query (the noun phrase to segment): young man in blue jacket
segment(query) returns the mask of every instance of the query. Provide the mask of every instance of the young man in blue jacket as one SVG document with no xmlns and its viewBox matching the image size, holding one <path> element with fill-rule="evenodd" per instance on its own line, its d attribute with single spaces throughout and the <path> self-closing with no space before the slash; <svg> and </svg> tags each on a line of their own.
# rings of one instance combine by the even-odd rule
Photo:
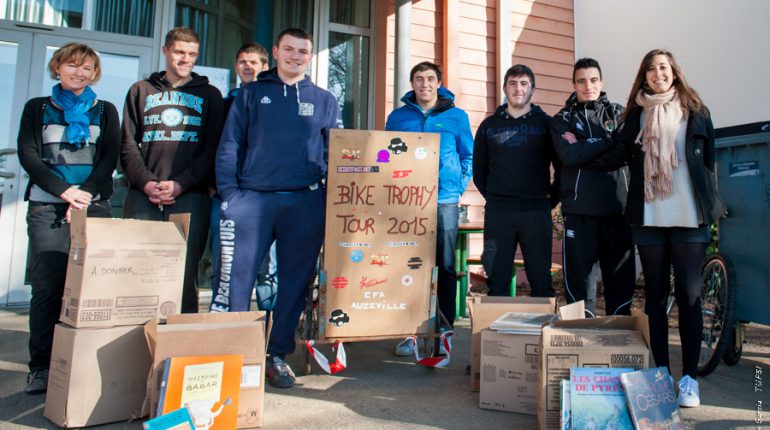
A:
<svg viewBox="0 0 770 430">
<path fill-rule="evenodd" d="M 439 309 L 446 318 L 449 325 L 441 330 L 449 330 L 454 322 L 456 311 L 456 291 L 455 248 L 459 214 L 458 203 L 472 176 L 473 141 L 468 116 L 465 112 L 454 105 L 454 95 L 442 85 L 440 68 L 435 64 L 430 62 L 422 62 L 413 67 L 410 73 L 410 79 L 413 90 L 406 93 L 402 99 L 404 106 L 393 111 L 387 118 L 386 130 L 393 131 L 424 132 L 440 133 L 440 150 L 436 261 L 438 268 L 438 297 Z M 396 346 L 395 355 L 413 355 L 412 343 L 403 341 Z M 440 353 L 445 353 L 443 343 L 440 346 Z"/>
<path fill-rule="evenodd" d="M 287 29 L 280 33 L 272 50 L 277 67 L 261 73 L 257 81 L 242 87 L 229 112 L 216 157 L 217 190 L 222 199 L 220 226 L 221 260 L 219 288 L 212 300 L 211 311 L 248 311 L 259 264 L 264 258 L 272 242 L 276 240 L 280 285 L 273 315 L 273 323 L 269 341 L 266 377 L 271 385 L 281 388 L 292 387 L 296 378 L 284 358 L 295 351 L 295 335 L 299 317 L 305 305 L 308 286 L 312 280 L 323 239 L 325 208 L 324 180 L 327 173 L 327 159 L 330 129 L 340 127 L 338 103 L 330 93 L 314 85 L 305 73 L 312 56 L 312 36 L 302 29 Z"/>
</svg>

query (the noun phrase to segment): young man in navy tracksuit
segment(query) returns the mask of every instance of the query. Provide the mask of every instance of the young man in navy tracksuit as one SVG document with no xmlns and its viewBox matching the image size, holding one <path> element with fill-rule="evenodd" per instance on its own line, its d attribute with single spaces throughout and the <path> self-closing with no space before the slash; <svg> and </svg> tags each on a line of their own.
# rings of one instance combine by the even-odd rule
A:
<svg viewBox="0 0 770 430">
<path fill-rule="evenodd" d="M 553 147 L 548 129 L 550 117 L 538 106 L 530 102 L 535 89 L 535 76 L 529 67 L 520 64 L 509 68 L 505 75 L 503 88 L 508 101 L 480 124 L 475 137 L 473 167 L 473 181 L 485 199 L 483 264 L 488 277 L 489 296 L 509 296 L 516 247 L 520 244 L 524 260 L 525 269 L 533 297 L 554 297 L 551 275 L 552 227 L 551 210 L 558 202 L 558 177 L 560 164 Z M 550 166 L 554 168 L 556 179 L 551 182 Z"/>
<path fill-rule="evenodd" d="M 612 135 L 623 111 L 623 106 L 610 102 L 602 90 L 603 84 L 599 63 L 595 59 L 585 58 L 576 61 L 573 72 L 573 84 L 575 91 L 569 98 L 564 107 L 550 122 L 550 131 L 554 146 L 563 165 L 561 172 L 561 210 L 564 216 L 563 267 L 565 282 L 565 297 L 568 303 L 585 300 L 590 286 L 590 275 L 595 262 L 599 262 L 603 283 L 607 315 L 623 314 L 630 315 L 635 283 L 634 250 L 631 226 L 623 216 L 628 190 L 628 167 L 610 171 L 594 167 L 602 153 L 613 145 Z"/>
<path fill-rule="evenodd" d="M 314 85 L 304 73 L 312 56 L 312 37 L 302 29 L 288 29 L 281 32 L 272 51 L 278 67 L 261 73 L 257 81 L 242 87 L 230 110 L 217 154 L 216 163 L 217 189 L 222 199 L 220 226 L 221 263 L 219 287 L 212 300 L 211 311 L 245 311 L 249 309 L 251 296 L 259 265 L 272 242 L 276 240 L 280 285 L 273 315 L 273 324 L 268 345 L 267 379 L 271 385 L 282 388 L 294 386 L 294 374 L 284 359 L 295 350 L 295 335 L 299 317 L 305 305 L 307 288 L 313 277 L 323 238 L 325 211 L 325 191 L 323 182 L 327 172 L 328 143 L 330 130 L 340 126 L 339 109 L 336 101 L 330 93 Z"/>
<path fill-rule="evenodd" d="M 259 73 L 268 70 L 269 61 L 267 50 L 259 44 L 252 42 L 248 42 L 241 46 L 235 56 L 235 71 L 242 85 L 230 90 L 224 101 L 225 118 L 242 86 L 256 80 Z M 215 189 L 215 184 L 212 184 L 210 189 L 211 199 L 210 242 L 212 261 L 212 278 L 211 287 L 213 292 L 217 291 L 219 279 L 219 257 L 220 253 L 219 234 L 219 228 L 221 200 Z M 260 278 L 264 278 L 268 271 L 267 266 L 269 255 L 260 265 Z"/>
<path fill-rule="evenodd" d="M 473 141 L 468 116 L 465 112 L 454 105 L 454 95 L 441 85 L 441 72 L 437 65 L 429 62 L 422 62 L 413 67 L 410 73 L 410 80 L 413 90 L 406 93 L 402 99 L 404 106 L 393 111 L 387 118 L 386 131 L 433 132 L 440 133 L 440 148 L 436 263 L 438 267 L 438 295 L 439 309 L 447 319 L 449 327 L 442 327 L 442 330 L 450 329 L 454 322 L 456 311 L 456 291 L 455 248 L 459 214 L 458 203 L 472 176 Z M 397 345 L 395 355 L 413 355 L 413 343 L 404 341 Z M 443 343 L 440 343 L 440 352 L 444 353 Z"/>
</svg>

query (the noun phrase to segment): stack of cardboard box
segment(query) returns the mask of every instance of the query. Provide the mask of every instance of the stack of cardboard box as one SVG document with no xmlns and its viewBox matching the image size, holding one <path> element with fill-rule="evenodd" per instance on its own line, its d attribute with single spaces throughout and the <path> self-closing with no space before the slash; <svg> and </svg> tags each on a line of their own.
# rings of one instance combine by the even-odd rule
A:
<svg viewBox="0 0 770 430">
<path fill-rule="evenodd" d="M 147 377 L 152 359 L 144 334 L 144 325 L 147 321 L 177 313 L 180 308 L 186 249 L 187 216 L 182 216 L 172 222 L 159 222 L 85 217 L 85 211 L 72 211 L 71 244 L 60 321 L 55 330 L 47 395 L 44 416 L 61 427 L 80 427 L 129 419 L 139 410 L 145 397 Z"/>
<path fill-rule="evenodd" d="M 619 367 L 641 369 L 650 367 L 649 339 L 646 316 L 639 311 L 630 316 L 624 316 L 583 319 L 583 302 L 558 308 L 560 321 L 546 323 L 539 334 L 508 334 L 489 329 L 490 324 L 508 312 L 536 313 L 541 314 L 557 312 L 555 299 L 522 297 L 476 297 L 470 304 L 472 340 L 471 355 L 471 391 L 480 391 L 479 404 L 481 408 L 507 411 L 538 416 L 538 428 L 542 430 L 555 430 L 559 427 L 560 383 L 563 378 L 569 378 L 570 367 Z"/>
<path fill-rule="evenodd" d="M 178 314 L 181 305 L 189 215 L 183 215 L 166 222 L 92 218 L 78 212 L 73 215 L 71 230 L 72 239 L 60 324 L 56 325 L 48 390 L 44 415 L 57 425 L 70 428 L 155 416 L 164 361 L 170 357 L 183 356 L 238 354 L 243 356 L 240 397 L 238 404 L 238 428 L 261 427 L 264 392 L 265 336 L 265 314 L 258 312 L 219 314 Z"/>
</svg>

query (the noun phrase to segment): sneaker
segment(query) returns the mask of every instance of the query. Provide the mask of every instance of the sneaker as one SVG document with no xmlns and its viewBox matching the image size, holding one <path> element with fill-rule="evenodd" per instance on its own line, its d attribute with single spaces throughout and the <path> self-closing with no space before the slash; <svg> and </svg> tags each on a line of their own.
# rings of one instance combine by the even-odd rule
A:
<svg viewBox="0 0 770 430">
<path fill-rule="evenodd" d="M 447 355 L 447 351 L 443 342 L 439 341 L 439 355 Z M 446 339 L 449 345 L 451 352 L 452 346 L 452 335 L 448 335 Z M 442 327 L 440 330 L 442 334 L 447 331 L 449 331 L 452 329 Z"/>
<path fill-rule="evenodd" d="M 293 387 L 295 380 L 295 376 L 292 370 L 282 357 L 272 356 L 267 360 L 266 369 L 266 376 L 269 384 L 274 387 L 279 388 L 289 388 Z"/>
<path fill-rule="evenodd" d="M 26 394 L 34 395 L 43 394 L 47 392 L 47 388 L 49 373 L 48 369 L 39 370 L 33 371 L 28 374 L 27 383 L 25 390 Z"/>
<path fill-rule="evenodd" d="M 405 338 L 397 344 L 394 351 L 394 355 L 399 356 L 407 356 L 414 355 L 414 346 L 413 342 L 411 338 Z"/>
<path fill-rule="evenodd" d="M 678 402 L 679 406 L 684 407 L 696 407 L 700 405 L 699 390 L 699 383 L 688 375 L 684 375 L 678 382 L 679 391 Z"/>
</svg>

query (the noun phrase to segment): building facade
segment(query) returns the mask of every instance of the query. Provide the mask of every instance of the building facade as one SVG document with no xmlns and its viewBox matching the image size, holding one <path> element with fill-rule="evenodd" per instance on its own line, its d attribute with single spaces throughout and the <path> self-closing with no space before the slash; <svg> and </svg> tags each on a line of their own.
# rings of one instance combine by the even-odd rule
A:
<svg viewBox="0 0 770 430">
<path fill-rule="evenodd" d="M 503 101 L 501 79 L 508 66 L 526 62 L 536 73 L 538 87 L 533 100 L 551 114 L 557 112 L 571 91 L 571 72 L 574 59 L 574 21 L 573 0 L 391 0 L 376 1 L 330 0 L 157 0 L 45 2 L 37 0 L 0 0 L 0 91 L 7 96 L 0 98 L 0 151 L 15 148 L 21 112 L 26 99 L 49 94 L 53 83 L 46 71 L 47 62 L 58 47 L 73 40 L 85 43 L 100 52 L 103 74 L 95 89 L 99 97 L 114 103 L 121 112 L 128 86 L 160 68 L 163 63 L 160 49 L 166 32 L 176 26 L 191 26 L 201 37 L 201 54 L 196 71 L 207 76 L 224 92 L 238 84 L 232 69 L 237 48 L 246 41 L 255 41 L 269 48 L 279 31 L 289 26 L 302 27 L 313 33 L 316 53 L 309 72 L 314 81 L 337 97 L 346 129 L 383 129 L 386 117 L 408 87 L 408 72 L 412 65 L 425 60 L 438 63 L 444 71 L 444 84 L 457 95 L 456 105 L 468 112 L 473 129 Z M 14 155 L 0 157 L 0 306 L 25 305 L 29 299 L 27 264 L 26 205 L 22 196 L 28 180 Z M 472 185 L 462 200 L 479 216 L 483 201 Z M 116 173 L 115 207 L 122 204 L 120 173 Z M 471 247 L 481 249 L 479 239 L 474 239 Z"/>
</svg>

